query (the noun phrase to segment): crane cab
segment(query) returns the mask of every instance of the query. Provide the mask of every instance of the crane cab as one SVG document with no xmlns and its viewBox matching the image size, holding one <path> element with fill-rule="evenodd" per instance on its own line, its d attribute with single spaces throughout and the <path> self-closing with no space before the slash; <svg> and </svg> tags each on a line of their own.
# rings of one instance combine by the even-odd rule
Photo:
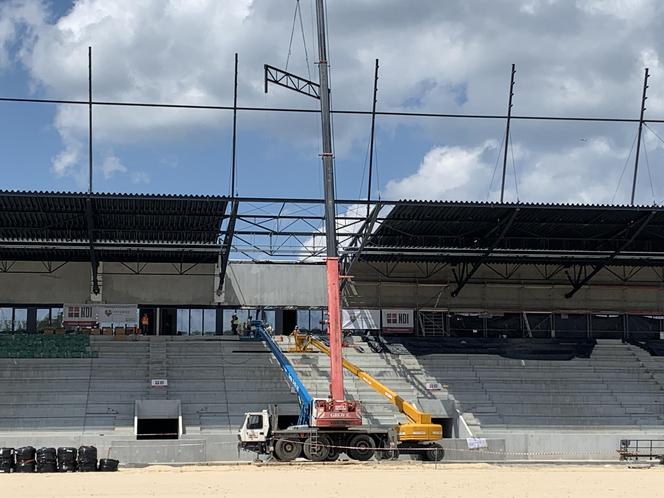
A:
<svg viewBox="0 0 664 498">
<path fill-rule="evenodd" d="M 266 443 L 270 430 L 270 416 L 268 410 L 264 410 L 260 412 L 250 412 L 245 414 L 245 419 L 238 433 L 238 438 L 241 443 L 250 444 L 254 443 L 258 446 L 264 445 Z"/>
</svg>

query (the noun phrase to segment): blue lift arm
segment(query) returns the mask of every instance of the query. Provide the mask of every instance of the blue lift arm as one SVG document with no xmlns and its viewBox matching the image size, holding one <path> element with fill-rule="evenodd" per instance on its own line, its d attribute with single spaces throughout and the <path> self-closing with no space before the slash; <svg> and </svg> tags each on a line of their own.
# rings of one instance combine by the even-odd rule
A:
<svg viewBox="0 0 664 498">
<path fill-rule="evenodd" d="M 298 425 L 309 425 L 310 421 L 311 409 L 313 402 L 313 398 L 308 391 L 297 374 L 293 366 L 283 352 L 270 335 L 265 329 L 261 321 L 252 321 L 251 325 L 255 330 L 259 338 L 264 341 L 278 362 L 282 370 L 287 381 L 297 395 L 300 405 L 300 412 L 298 420 Z"/>
</svg>

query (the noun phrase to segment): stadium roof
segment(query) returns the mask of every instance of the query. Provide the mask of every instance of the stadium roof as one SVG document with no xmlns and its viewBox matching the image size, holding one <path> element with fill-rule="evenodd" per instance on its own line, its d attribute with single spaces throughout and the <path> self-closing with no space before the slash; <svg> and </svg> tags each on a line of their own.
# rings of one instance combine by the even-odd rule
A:
<svg viewBox="0 0 664 498">
<path fill-rule="evenodd" d="M 398 201 L 384 218 L 377 229 L 367 238 L 360 259 L 367 261 L 494 262 L 588 264 L 664 265 L 664 208 L 655 206 L 625 206 L 550 204 L 499 204 L 495 203 Z"/>
<path fill-rule="evenodd" d="M 63 192 L 32 192 L 0 191 L 0 259 L 19 260 L 90 261 L 92 256 L 97 260 L 130 262 L 136 260 L 143 262 L 215 262 L 219 255 L 221 226 L 229 201 L 224 197 L 171 195 L 117 194 L 98 193 L 94 194 Z"/>
</svg>

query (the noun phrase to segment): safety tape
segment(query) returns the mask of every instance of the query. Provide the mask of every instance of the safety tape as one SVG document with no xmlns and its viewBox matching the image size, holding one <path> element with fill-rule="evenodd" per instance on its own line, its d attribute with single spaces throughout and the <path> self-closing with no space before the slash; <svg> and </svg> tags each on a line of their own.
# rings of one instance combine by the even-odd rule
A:
<svg viewBox="0 0 664 498">
<path fill-rule="evenodd" d="M 454 452 L 464 452 L 478 454 L 513 456 L 598 456 L 598 455 L 615 457 L 619 450 L 615 450 L 615 452 L 602 451 L 552 452 L 519 452 L 513 451 L 491 450 L 482 448 L 472 449 L 452 447 L 438 443 L 434 443 L 439 446 L 419 447 L 410 447 L 405 450 L 409 453 L 418 452 L 430 452 L 434 450 L 440 450 Z M 367 448 L 339 445 L 330 445 L 327 447 L 344 450 L 364 450 Z M 304 445 L 306 441 L 301 441 L 288 438 L 275 438 L 274 441 L 286 440 L 296 444 Z M 384 452 L 399 451 L 398 447 L 392 448 L 374 448 L 374 451 Z"/>
</svg>

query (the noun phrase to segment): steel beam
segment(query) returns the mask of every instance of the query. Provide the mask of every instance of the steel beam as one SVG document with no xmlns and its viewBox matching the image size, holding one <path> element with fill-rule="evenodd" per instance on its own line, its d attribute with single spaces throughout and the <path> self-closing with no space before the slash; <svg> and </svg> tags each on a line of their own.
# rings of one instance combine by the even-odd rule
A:
<svg viewBox="0 0 664 498">
<path fill-rule="evenodd" d="M 96 296 L 100 291 L 98 280 L 98 263 L 95 250 L 94 221 L 94 216 L 91 199 L 88 197 L 86 200 L 86 218 L 89 248 L 89 252 L 91 267 L 93 292 Z"/>
<path fill-rule="evenodd" d="M 316 99 L 320 99 L 320 85 L 316 83 L 270 65 L 264 64 L 265 93 L 268 93 L 268 84 L 270 83 L 287 88 Z"/>
<path fill-rule="evenodd" d="M 219 297 L 221 295 L 231 251 L 233 239 L 235 231 L 235 225 L 239 203 L 237 200 L 232 203 L 231 211 L 223 242 L 220 249 L 219 260 L 219 283 L 216 292 Z"/>
<path fill-rule="evenodd" d="M 503 222 L 502 227 L 498 236 L 494 238 L 494 239 L 482 255 L 479 260 L 474 263 L 468 272 L 465 267 L 457 283 L 456 288 L 452 291 L 451 296 L 456 297 L 485 260 L 488 258 L 497 246 L 503 239 L 515 220 L 520 208 L 516 207 L 509 217 Z"/>
<path fill-rule="evenodd" d="M 565 294 L 565 297 L 569 299 L 575 295 L 578 290 L 579 290 L 591 280 L 598 272 L 609 264 L 623 251 L 627 248 L 646 227 L 651 220 L 656 215 L 657 211 L 653 210 L 633 226 L 629 226 L 627 229 L 633 229 L 633 233 L 624 243 L 602 262 L 594 266 L 592 271 L 586 275 L 583 279 L 578 280 L 570 291 Z"/>
<path fill-rule="evenodd" d="M 349 245 L 349 247 L 355 247 L 359 240 L 359 245 L 348 262 L 347 254 L 346 253 L 342 259 L 341 264 L 344 276 L 348 277 L 353 266 L 360 257 L 367 241 L 371 235 L 379 213 L 382 207 L 381 203 L 377 202 L 360 231 L 354 236 Z M 340 285 L 340 291 L 343 292 L 348 282 L 347 278 L 344 278 Z"/>
</svg>

